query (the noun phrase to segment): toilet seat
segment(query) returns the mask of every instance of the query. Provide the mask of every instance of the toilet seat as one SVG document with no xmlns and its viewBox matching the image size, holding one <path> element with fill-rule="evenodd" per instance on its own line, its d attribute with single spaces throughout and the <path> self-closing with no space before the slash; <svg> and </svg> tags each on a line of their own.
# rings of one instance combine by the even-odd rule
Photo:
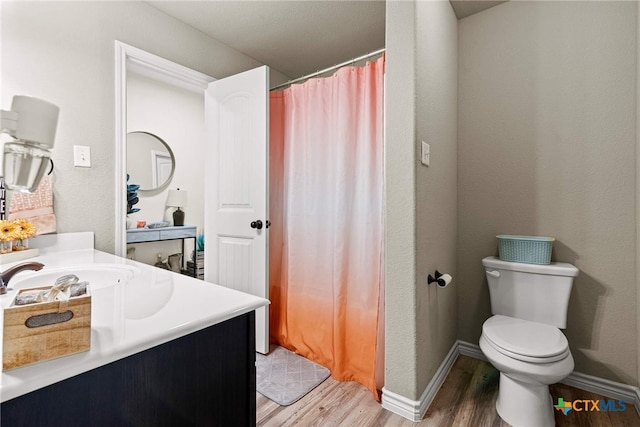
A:
<svg viewBox="0 0 640 427">
<path fill-rule="evenodd" d="M 494 315 L 483 324 L 483 335 L 488 343 L 499 352 L 505 355 L 521 361 L 533 363 L 550 363 L 566 358 L 569 353 L 568 341 L 562 332 L 554 326 L 500 315 Z"/>
</svg>

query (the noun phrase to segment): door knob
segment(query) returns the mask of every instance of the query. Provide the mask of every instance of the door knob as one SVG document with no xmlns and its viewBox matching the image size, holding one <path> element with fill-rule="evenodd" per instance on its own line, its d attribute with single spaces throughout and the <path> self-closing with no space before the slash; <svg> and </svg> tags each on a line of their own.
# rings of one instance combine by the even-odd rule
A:
<svg viewBox="0 0 640 427">
<path fill-rule="evenodd" d="M 258 230 L 262 229 L 263 225 L 262 221 L 260 220 L 255 220 L 257 221 L 252 221 L 250 225 L 252 227 L 250 228 L 258 229 Z"/>
</svg>

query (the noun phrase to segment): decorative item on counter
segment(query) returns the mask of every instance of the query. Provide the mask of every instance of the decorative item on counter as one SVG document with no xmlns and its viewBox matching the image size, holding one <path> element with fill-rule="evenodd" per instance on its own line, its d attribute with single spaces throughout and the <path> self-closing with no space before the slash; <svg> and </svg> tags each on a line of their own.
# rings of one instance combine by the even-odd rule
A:
<svg viewBox="0 0 640 427">
<path fill-rule="evenodd" d="M 14 221 L 4 220 L 0 220 L 0 254 L 6 254 L 12 252 L 13 246 L 13 241 L 18 237 L 18 233 L 16 225 Z"/>
<path fill-rule="evenodd" d="M 142 220 L 138 220 L 137 223 L 137 228 L 145 228 L 146 224 L 146 221 Z"/>
<path fill-rule="evenodd" d="M 14 240 L 12 250 L 15 251 L 19 251 L 28 250 L 28 239 L 36 234 L 37 228 L 34 224 L 29 221 L 25 219 L 17 219 L 12 221 L 16 224 L 16 240 Z"/>
<path fill-rule="evenodd" d="M 28 244 L 28 239 L 36 234 L 37 229 L 33 223 L 24 219 L 17 219 L 13 220 L 0 220 L 0 264 L 17 261 L 34 257 L 39 255 L 39 249 L 29 249 Z"/>
<path fill-rule="evenodd" d="M 174 226 L 184 226 L 184 221 L 185 213 L 181 208 L 187 206 L 188 196 L 187 191 L 182 191 L 178 188 L 177 190 L 169 190 L 167 199 L 166 204 L 167 207 L 177 207 L 173 214 Z"/>
<path fill-rule="evenodd" d="M 24 305 L 45 302 L 51 302 L 56 300 L 61 301 L 65 301 L 71 298 L 85 295 L 87 291 L 88 282 L 79 282 L 79 278 L 75 275 L 71 274 L 60 277 L 57 279 L 52 287 L 48 289 L 36 289 L 26 290 L 15 296 L 14 305 Z"/>
<path fill-rule="evenodd" d="M 12 251 L 12 241 L 4 241 L 0 240 L 0 255 L 5 254 L 11 253 Z"/>
<path fill-rule="evenodd" d="M 16 251 L 28 250 L 28 239 L 33 236 L 34 236 L 37 230 L 34 224 L 24 219 L 18 219 L 14 220 L 0 220 L 0 243 L 0 254 L 4 254 Z"/>
<path fill-rule="evenodd" d="M 90 286 L 88 282 L 82 281 L 74 274 L 59 277 L 53 285 L 19 290 L 10 305 L 4 309 L 3 352 L 3 371 L 89 350 L 91 341 L 91 301 Z"/>
</svg>

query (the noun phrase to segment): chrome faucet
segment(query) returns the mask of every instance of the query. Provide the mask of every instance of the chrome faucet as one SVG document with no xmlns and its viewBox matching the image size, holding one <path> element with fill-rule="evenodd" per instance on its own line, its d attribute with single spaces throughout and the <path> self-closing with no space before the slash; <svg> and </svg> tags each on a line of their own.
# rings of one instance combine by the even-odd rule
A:
<svg viewBox="0 0 640 427">
<path fill-rule="evenodd" d="M 38 262 L 26 262 L 14 266 L 0 273 L 0 295 L 6 294 L 8 289 L 7 287 L 10 280 L 14 275 L 22 271 L 28 270 L 37 271 L 42 269 L 45 265 Z"/>
</svg>

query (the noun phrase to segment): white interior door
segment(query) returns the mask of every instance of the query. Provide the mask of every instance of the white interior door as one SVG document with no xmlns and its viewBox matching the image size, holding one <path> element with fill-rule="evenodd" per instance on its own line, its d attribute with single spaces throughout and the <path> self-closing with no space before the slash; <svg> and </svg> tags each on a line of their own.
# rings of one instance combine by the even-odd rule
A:
<svg viewBox="0 0 640 427">
<path fill-rule="evenodd" d="M 269 140 L 268 91 L 269 69 L 265 66 L 210 83 L 205 93 L 205 115 L 207 139 L 205 145 L 205 230 L 206 236 L 205 265 L 205 280 L 268 299 L 268 155 Z M 267 354 L 268 350 L 268 307 L 256 310 L 256 351 Z"/>
</svg>

